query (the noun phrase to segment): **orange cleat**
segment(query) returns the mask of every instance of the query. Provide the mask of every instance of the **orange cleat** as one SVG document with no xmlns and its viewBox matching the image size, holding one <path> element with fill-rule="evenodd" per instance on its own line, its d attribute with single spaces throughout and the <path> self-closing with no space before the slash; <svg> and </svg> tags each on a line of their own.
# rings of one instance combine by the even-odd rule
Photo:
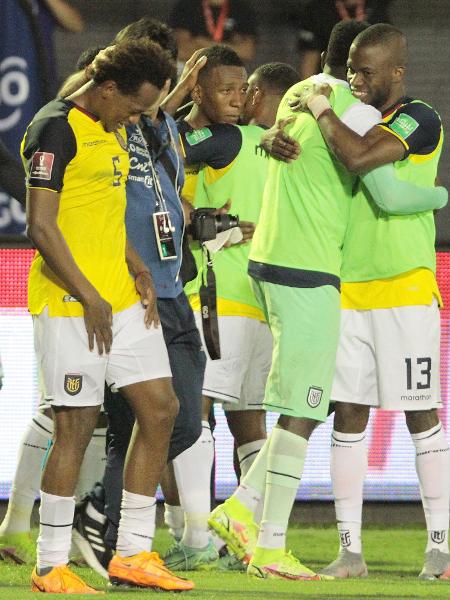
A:
<svg viewBox="0 0 450 600">
<path fill-rule="evenodd" d="M 176 576 L 165 567 L 164 563 L 156 552 L 143 552 L 130 557 L 122 557 L 117 554 L 113 557 L 109 564 L 108 569 L 109 577 L 112 584 L 148 588 L 152 588 L 157 590 L 174 591 L 185 591 L 193 589 L 195 587 L 192 581 Z"/>
<path fill-rule="evenodd" d="M 439 579 L 444 580 L 450 580 L 450 565 L 439 577 Z"/>
<path fill-rule="evenodd" d="M 31 579 L 31 590 L 34 592 L 71 594 L 104 594 L 104 592 L 96 590 L 88 585 L 65 565 L 54 567 L 49 573 L 41 576 L 37 574 L 36 568 L 34 568 Z"/>
</svg>

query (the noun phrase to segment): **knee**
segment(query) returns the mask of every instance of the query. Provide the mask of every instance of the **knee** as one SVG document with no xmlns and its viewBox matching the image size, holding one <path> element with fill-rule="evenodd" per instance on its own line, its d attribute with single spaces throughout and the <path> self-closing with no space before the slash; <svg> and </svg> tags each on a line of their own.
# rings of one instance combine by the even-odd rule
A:
<svg viewBox="0 0 450 600">
<path fill-rule="evenodd" d="M 243 445 L 247 443 L 266 438 L 265 411 L 259 410 L 247 410 L 245 411 L 226 411 L 225 413 L 229 429 L 237 444 L 239 446 Z"/>
<path fill-rule="evenodd" d="M 424 432 L 436 426 L 439 422 L 439 417 L 436 409 L 430 409 L 423 411 L 405 411 L 405 418 L 408 429 L 411 434 L 415 434 Z"/>
<path fill-rule="evenodd" d="M 163 428 L 168 428 L 172 429 L 179 411 L 179 401 L 173 390 L 164 397 L 158 398 L 154 404 L 153 417 L 154 423 Z"/>
<path fill-rule="evenodd" d="M 366 406 L 340 402 L 336 402 L 335 406 L 334 429 L 342 433 L 361 433 L 365 431 L 370 413 L 370 407 Z"/>
</svg>

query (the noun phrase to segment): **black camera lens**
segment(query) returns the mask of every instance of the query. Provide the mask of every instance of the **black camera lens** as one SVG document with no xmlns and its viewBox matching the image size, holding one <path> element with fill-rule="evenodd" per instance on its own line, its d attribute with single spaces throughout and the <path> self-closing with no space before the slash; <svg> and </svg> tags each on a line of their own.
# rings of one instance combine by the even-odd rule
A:
<svg viewBox="0 0 450 600">
<path fill-rule="evenodd" d="M 215 215 L 216 231 L 218 233 L 220 233 L 234 227 L 239 227 L 239 220 L 238 216 L 227 214 L 220 215 Z"/>
<path fill-rule="evenodd" d="M 216 235 L 231 228 L 239 226 L 239 217 L 236 215 L 224 214 L 214 215 L 215 209 L 209 208 L 198 208 L 191 213 L 191 221 L 190 232 L 194 240 L 198 240 L 202 243 L 209 240 L 215 239 Z"/>
</svg>

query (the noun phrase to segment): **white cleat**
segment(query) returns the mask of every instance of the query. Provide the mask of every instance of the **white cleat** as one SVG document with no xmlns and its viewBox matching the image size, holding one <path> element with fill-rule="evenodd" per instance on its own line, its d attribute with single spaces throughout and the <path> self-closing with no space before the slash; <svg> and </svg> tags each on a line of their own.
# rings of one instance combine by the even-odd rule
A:
<svg viewBox="0 0 450 600">
<path fill-rule="evenodd" d="M 337 559 L 320 571 L 320 574 L 327 575 L 337 578 L 347 578 L 368 577 L 368 571 L 367 566 L 361 553 L 354 553 L 342 548 L 339 553 Z"/>
<path fill-rule="evenodd" d="M 433 549 L 425 554 L 425 560 L 423 568 L 419 575 L 419 579 L 425 580 L 450 579 L 450 554 L 442 552 L 437 549 Z"/>
</svg>

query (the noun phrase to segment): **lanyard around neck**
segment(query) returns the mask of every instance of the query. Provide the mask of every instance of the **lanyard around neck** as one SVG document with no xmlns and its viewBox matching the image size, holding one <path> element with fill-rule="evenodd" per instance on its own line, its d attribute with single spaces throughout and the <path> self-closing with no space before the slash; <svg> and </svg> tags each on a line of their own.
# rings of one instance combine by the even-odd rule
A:
<svg viewBox="0 0 450 600">
<path fill-rule="evenodd" d="M 229 10 L 229 0 L 224 0 L 219 13 L 216 24 L 214 21 L 212 10 L 208 0 L 203 0 L 202 4 L 205 23 L 208 33 L 213 41 L 217 43 L 222 42 L 224 33 L 225 24 L 228 18 Z"/>
<path fill-rule="evenodd" d="M 348 10 L 345 5 L 343 0 L 336 0 L 335 4 L 337 9 L 340 20 L 346 21 L 352 18 Z M 366 19 L 365 6 L 365 0 L 359 0 L 355 8 L 355 16 L 353 17 L 356 21 L 360 22 Z"/>
</svg>

